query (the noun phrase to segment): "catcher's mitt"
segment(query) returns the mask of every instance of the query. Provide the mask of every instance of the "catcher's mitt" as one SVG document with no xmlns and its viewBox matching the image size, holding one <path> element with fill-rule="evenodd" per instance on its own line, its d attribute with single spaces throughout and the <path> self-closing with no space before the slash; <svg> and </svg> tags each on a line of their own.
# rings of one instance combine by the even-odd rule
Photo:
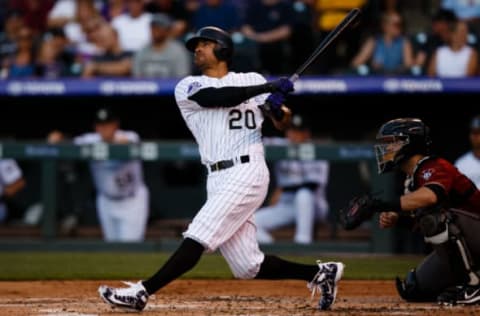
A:
<svg viewBox="0 0 480 316">
<path fill-rule="evenodd" d="M 367 220 L 371 219 L 375 212 L 380 211 L 380 200 L 373 198 L 369 195 L 365 195 L 360 197 L 356 197 L 350 200 L 348 205 L 346 209 L 340 210 L 340 220 L 342 225 L 344 229 L 348 230 L 352 230 L 358 227 L 362 223 Z"/>
</svg>

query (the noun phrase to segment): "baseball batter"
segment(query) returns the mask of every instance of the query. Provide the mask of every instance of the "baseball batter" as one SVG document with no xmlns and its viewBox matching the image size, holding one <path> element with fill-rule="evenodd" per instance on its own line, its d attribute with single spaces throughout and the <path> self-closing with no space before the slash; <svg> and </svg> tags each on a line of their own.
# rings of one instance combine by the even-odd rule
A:
<svg viewBox="0 0 480 316">
<path fill-rule="evenodd" d="M 338 262 L 319 263 L 315 265 L 304 265 L 286 261 L 275 256 L 264 255 L 260 250 L 256 239 L 253 213 L 262 203 L 267 193 L 269 174 L 264 157 L 261 128 L 265 113 L 271 117 L 277 127 L 284 128 L 291 118 L 290 110 L 283 105 L 285 95 L 293 90 L 293 85 L 287 78 L 266 83 L 263 77 L 256 73 L 235 73 L 228 70 L 233 52 L 233 43 L 228 33 L 216 27 L 206 27 L 199 30 L 186 44 L 187 48 L 195 54 L 195 64 L 202 72 L 202 76 L 189 76 L 179 82 L 175 90 L 175 97 L 182 116 L 198 143 L 202 162 L 208 170 L 207 191 L 207 200 L 195 217 L 184 234 L 184 241 L 162 268 L 149 279 L 135 283 L 128 283 L 129 287 L 123 288 L 99 287 L 99 293 L 103 300 L 114 306 L 142 310 L 146 305 L 148 297 L 195 266 L 204 252 L 212 252 L 218 249 L 225 258 L 236 278 L 251 279 L 297 279 L 309 281 L 313 290 L 320 289 L 322 294 L 319 304 L 319 309 L 328 309 L 334 302 L 338 284 L 343 272 L 343 264 Z"/>
<path fill-rule="evenodd" d="M 470 126 L 470 141 L 472 150 L 468 152 L 463 155 L 455 162 L 455 166 L 464 174 L 472 180 L 475 184 L 477 188 L 480 188 L 480 116 L 477 116 L 472 119 Z"/>
</svg>

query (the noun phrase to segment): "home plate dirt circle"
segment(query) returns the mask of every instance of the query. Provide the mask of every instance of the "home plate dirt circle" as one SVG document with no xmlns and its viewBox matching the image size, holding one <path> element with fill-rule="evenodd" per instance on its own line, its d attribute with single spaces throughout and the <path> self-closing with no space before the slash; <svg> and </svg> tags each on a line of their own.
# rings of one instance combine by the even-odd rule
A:
<svg viewBox="0 0 480 316">
<path fill-rule="evenodd" d="M 357 281 L 345 280 L 341 281 L 336 303 L 330 311 L 323 312 L 316 309 L 318 296 L 312 299 L 304 281 L 262 281 L 252 280 L 248 281 L 230 280 L 177 280 L 150 298 L 148 306 L 140 315 L 283 315 L 287 316 L 304 315 L 431 315 L 439 316 L 448 315 L 480 315 L 480 306 L 460 307 L 445 307 L 434 304 L 405 303 L 397 296 L 393 281 Z M 97 293 L 98 286 L 102 284 L 121 286 L 119 281 L 96 281 L 42 281 L 0 282 L 0 315 L 55 316 L 125 315 L 125 311 L 111 308 L 102 302 Z"/>
</svg>

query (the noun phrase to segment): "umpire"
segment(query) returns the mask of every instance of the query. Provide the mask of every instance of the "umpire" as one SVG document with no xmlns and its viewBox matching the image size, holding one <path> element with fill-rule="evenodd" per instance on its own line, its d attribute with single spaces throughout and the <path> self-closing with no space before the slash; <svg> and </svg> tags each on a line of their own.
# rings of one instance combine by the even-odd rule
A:
<svg viewBox="0 0 480 316">
<path fill-rule="evenodd" d="M 375 147 L 379 173 L 398 170 L 406 174 L 405 194 L 388 201 L 367 197 L 353 200 L 344 219 L 345 229 L 353 229 L 376 212 L 380 212 L 380 227 L 387 228 L 407 223 L 421 231 L 426 242 L 432 245 L 434 250 L 414 269 L 409 272 L 404 281 L 397 278 L 396 285 L 400 296 L 408 301 L 436 301 L 441 304 L 448 305 L 462 304 L 467 305 L 480 303 L 480 281 L 479 277 L 480 247 L 480 192 L 471 180 L 461 173 L 448 161 L 430 154 L 431 141 L 428 128 L 420 119 L 400 118 L 385 123 L 379 130 Z"/>
</svg>

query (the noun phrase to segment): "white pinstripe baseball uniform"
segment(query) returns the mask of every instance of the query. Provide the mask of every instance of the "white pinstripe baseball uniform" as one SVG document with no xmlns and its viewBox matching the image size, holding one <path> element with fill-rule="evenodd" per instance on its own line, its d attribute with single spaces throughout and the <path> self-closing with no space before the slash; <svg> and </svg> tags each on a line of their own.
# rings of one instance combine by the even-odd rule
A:
<svg viewBox="0 0 480 316">
<path fill-rule="evenodd" d="M 231 86 L 248 86 L 262 84 L 266 82 L 262 76 L 256 73 L 238 73 L 230 72 L 222 78 L 214 78 L 206 76 L 189 76 L 178 83 L 175 89 L 175 97 L 182 115 L 198 144 L 202 162 L 209 170 L 207 185 L 207 201 L 196 215 L 184 234 L 184 238 L 190 238 L 202 244 L 209 253 L 218 248 L 227 261 L 236 278 L 253 278 L 258 272 L 264 257 L 258 246 L 253 218 L 254 211 L 263 203 L 268 189 L 269 173 L 265 161 L 262 141 L 261 128 L 264 118 L 258 106 L 263 104 L 267 96 L 263 94 L 230 108 L 222 107 L 203 107 L 188 98 L 200 89 L 211 87 L 216 88 Z M 234 166 L 222 170 L 212 171 L 210 165 L 223 160 L 233 160 Z M 248 163 L 242 157 L 248 156 Z"/>
<path fill-rule="evenodd" d="M 128 161 L 114 160 L 95 160 L 90 162 L 90 167 L 97 193 L 96 203 L 98 216 L 101 224 L 105 240 L 108 241 L 142 241 L 144 237 L 148 216 L 148 207 L 149 193 L 147 188 L 144 183 L 141 162 L 137 160 Z M 74 144 L 90 144 L 102 142 L 100 134 L 96 133 L 87 133 L 74 138 Z M 139 136 L 133 131 L 116 130 L 115 135 L 115 139 L 126 139 L 130 142 L 139 142 Z"/>
<path fill-rule="evenodd" d="M 0 159 L 0 196 L 2 196 L 6 187 L 18 181 L 23 177 L 22 172 L 18 165 L 16 161 L 12 159 Z M 4 202 L 0 202 L 0 222 L 3 222 L 7 217 L 8 213 L 7 206 Z"/>
<path fill-rule="evenodd" d="M 316 219 L 323 220 L 326 218 L 329 206 L 326 197 L 326 188 L 329 176 L 329 162 L 324 160 L 283 160 L 275 163 L 275 174 L 277 185 L 282 191 L 278 201 L 275 205 L 262 208 L 255 213 L 255 219 L 257 226 L 257 238 L 260 243 L 271 243 L 274 241 L 269 231 L 292 223 L 296 224 L 294 242 L 306 244 L 312 242 L 314 225 Z M 276 141 L 276 144 L 286 145 L 289 143 L 286 139 L 281 142 Z"/>
</svg>

